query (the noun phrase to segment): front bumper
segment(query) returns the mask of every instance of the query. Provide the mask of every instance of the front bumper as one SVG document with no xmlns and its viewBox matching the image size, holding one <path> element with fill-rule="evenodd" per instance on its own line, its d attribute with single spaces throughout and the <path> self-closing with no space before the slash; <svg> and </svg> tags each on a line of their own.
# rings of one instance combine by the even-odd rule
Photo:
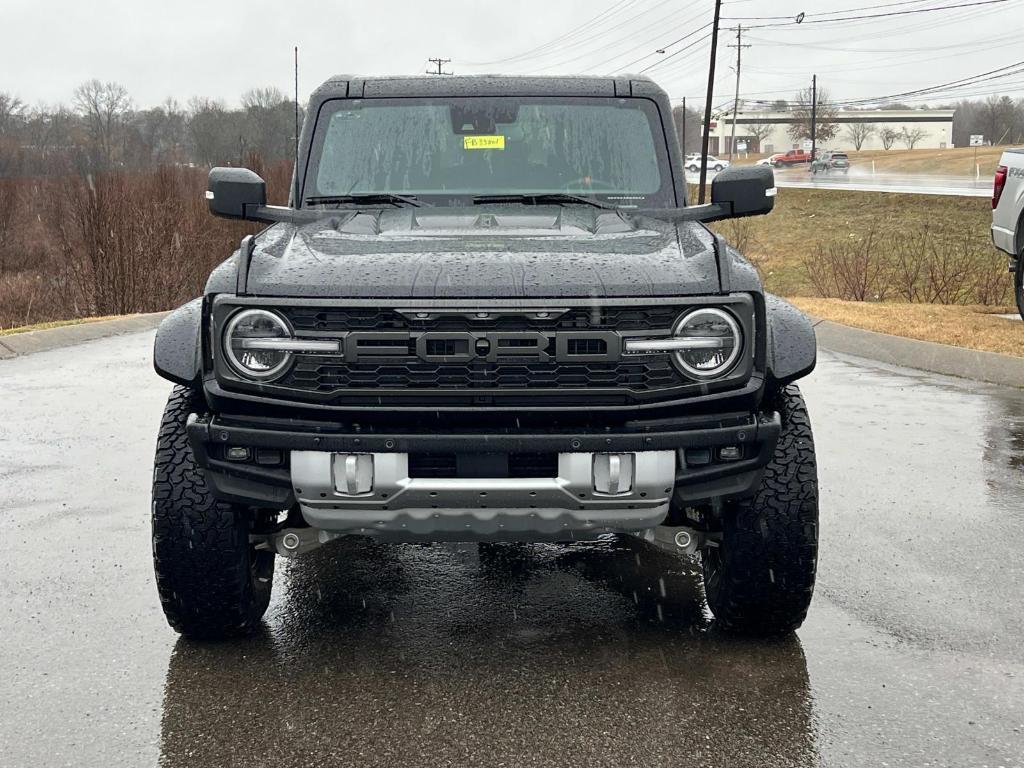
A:
<svg viewBox="0 0 1024 768">
<path fill-rule="evenodd" d="M 416 433 L 344 432 L 286 428 L 281 424 L 192 414 L 187 425 L 190 443 L 213 491 L 223 500 L 255 507 L 283 509 L 298 505 L 307 523 L 322 530 L 409 539 L 556 539 L 607 532 L 632 532 L 663 523 L 670 510 L 754 494 L 780 433 L 779 414 L 771 413 L 690 417 L 646 422 L 606 430 L 500 431 L 496 429 L 453 433 Z M 409 477 L 409 456 L 441 452 L 464 454 L 533 452 L 557 454 L 558 468 L 550 477 L 453 477 L 437 478 Z M 595 454 L 631 454 L 634 471 L 630 493 L 604 496 L 594 490 L 592 468 Z M 381 472 L 371 492 L 353 496 L 340 491 L 334 468 L 334 454 L 370 455 Z M 230 448 L 245 449 L 251 460 L 232 461 L 225 458 Z M 279 459 L 277 467 L 258 463 L 267 452 Z M 735 447 L 730 460 L 719 460 L 721 447 Z"/>
<path fill-rule="evenodd" d="M 1015 231 L 1001 226 L 992 225 L 991 230 L 993 245 L 998 249 L 1007 253 L 1012 257 L 1017 257 L 1015 246 Z"/>
</svg>

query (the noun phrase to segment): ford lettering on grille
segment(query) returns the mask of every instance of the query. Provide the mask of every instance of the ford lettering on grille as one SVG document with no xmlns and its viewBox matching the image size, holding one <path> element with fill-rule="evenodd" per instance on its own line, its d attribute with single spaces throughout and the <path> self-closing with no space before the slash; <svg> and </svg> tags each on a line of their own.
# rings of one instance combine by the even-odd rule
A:
<svg viewBox="0 0 1024 768">
<path fill-rule="evenodd" d="M 622 336 L 616 331 L 489 331 L 485 332 L 459 331 L 373 331 L 342 334 L 344 360 L 351 364 L 406 362 L 417 359 L 426 363 L 453 364 L 479 362 L 499 363 L 504 362 L 615 362 L 622 359 Z"/>
</svg>

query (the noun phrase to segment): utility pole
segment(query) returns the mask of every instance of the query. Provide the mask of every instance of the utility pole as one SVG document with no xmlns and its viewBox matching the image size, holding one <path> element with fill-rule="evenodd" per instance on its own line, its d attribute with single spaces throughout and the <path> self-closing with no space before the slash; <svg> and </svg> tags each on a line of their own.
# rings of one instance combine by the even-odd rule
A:
<svg viewBox="0 0 1024 768">
<path fill-rule="evenodd" d="M 450 59 L 434 58 L 428 58 L 428 61 L 436 65 L 437 69 L 436 72 L 429 70 L 426 71 L 427 74 L 440 75 L 450 75 L 453 73 L 451 72 L 442 71 L 442 65 L 452 62 Z"/>
<path fill-rule="evenodd" d="M 681 151 L 685 161 L 686 149 L 686 99 L 685 95 L 682 99 L 682 130 Z"/>
<path fill-rule="evenodd" d="M 739 109 L 739 96 L 742 49 L 751 46 L 742 44 L 742 25 L 738 24 L 736 28 L 737 38 L 736 36 L 737 43 L 728 47 L 735 47 L 737 52 L 736 69 L 736 77 L 735 94 L 732 113 L 732 121 L 729 154 L 729 161 L 732 162 L 735 145 L 736 131 L 736 120 Z"/>
<path fill-rule="evenodd" d="M 710 57 L 703 130 L 701 168 L 699 183 L 699 196 L 698 203 L 703 204 L 705 200 L 705 187 L 707 172 L 707 159 L 709 147 L 709 139 L 715 69 L 721 6 L 723 0 L 715 0 L 715 6 L 712 35 Z"/>
<path fill-rule="evenodd" d="M 816 156 L 816 119 L 817 101 L 816 74 L 812 76 L 812 91 L 811 114 L 811 124 L 810 128 L 812 148 L 811 149 L 811 161 L 813 162 Z"/>
</svg>

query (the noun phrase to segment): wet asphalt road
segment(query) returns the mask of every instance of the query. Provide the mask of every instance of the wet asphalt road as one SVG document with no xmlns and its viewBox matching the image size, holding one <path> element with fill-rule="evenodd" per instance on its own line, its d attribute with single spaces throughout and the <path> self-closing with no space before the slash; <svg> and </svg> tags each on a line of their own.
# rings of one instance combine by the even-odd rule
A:
<svg viewBox="0 0 1024 768">
<path fill-rule="evenodd" d="M 839 172 L 811 174 L 806 164 L 774 170 L 777 187 L 786 188 L 863 191 L 969 197 L 992 197 L 992 180 L 989 176 L 980 178 L 939 174 L 916 174 L 872 173 L 869 166 L 854 165 L 846 175 Z M 693 184 L 699 183 L 699 175 L 686 171 L 687 182 Z M 711 180 L 717 175 L 711 171 L 707 178 Z"/>
<path fill-rule="evenodd" d="M 694 566 L 637 546 L 538 547 L 481 563 L 474 546 L 401 547 L 345 542 L 280 567 L 264 634 L 245 642 L 199 645 L 177 639 L 160 614 L 149 561 L 148 486 L 155 431 L 168 387 L 150 371 L 151 332 L 0 362 L 0 717 L 0 767 L 32 766 L 601 765 L 756 766 L 1024 766 L 1024 392 L 875 367 L 825 354 L 805 388 L 816 432 L 823 496 L 819 586 L 808 621 L 796 636 L 774 643 L 720 637 L 709 623 Z"/>
</svg>

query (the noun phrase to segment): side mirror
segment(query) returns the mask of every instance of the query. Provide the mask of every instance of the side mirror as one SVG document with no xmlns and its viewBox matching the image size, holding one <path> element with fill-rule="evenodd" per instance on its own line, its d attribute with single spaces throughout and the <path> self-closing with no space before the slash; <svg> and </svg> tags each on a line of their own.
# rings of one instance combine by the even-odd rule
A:
<svg viewBox="0 0 1024 768">
<path fill-rule="evenodd" d="M 730 167 L 717 174 L 711 185 L 711 204 L 721 206 L 723 215 L 718 218 L 735 218 L 767 214 L 773 209 L 777 189 L 774 183 L 774 170 L 769 166 L 760 166 Z"/>
<path fill-rule="evenodd" d="M 229 167 L 213 167 L 209 173 L 207 190 L 205 194 L 210 212 L 215 215 L 227 218 L 252 219 L 257 217 L 256 208 L 266 206 L 266 184 L 260 176 L 249 169 Z"/>
</svg>

